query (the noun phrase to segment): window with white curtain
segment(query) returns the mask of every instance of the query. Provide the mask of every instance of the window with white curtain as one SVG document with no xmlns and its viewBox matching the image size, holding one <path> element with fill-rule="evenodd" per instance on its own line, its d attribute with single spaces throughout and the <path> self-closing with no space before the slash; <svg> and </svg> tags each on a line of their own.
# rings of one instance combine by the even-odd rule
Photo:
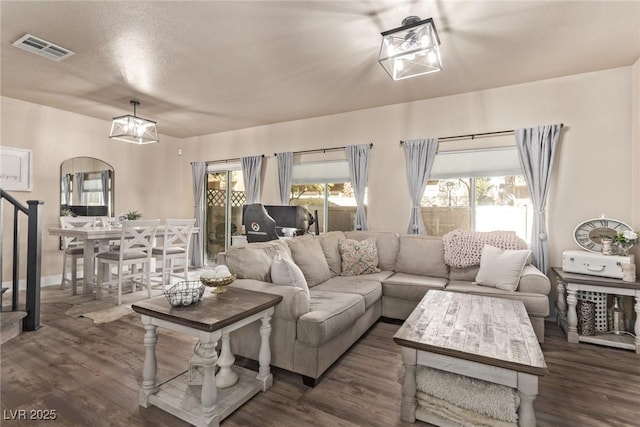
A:
<svg viewBox="0 0 640 427">
<path fill-rule="evenodd" d="M 97 206 L 106 205 L 106 201 L 104 199 L 104 193 L 102 185 L 102 181 L 101 176 L 99 172 L 86 172 L 85 175 L 82 190 L 84 194 L 83 199 L 85 205 Z"/>
<path fill-rule="evenodd" d="M 502 147 L 487 149 L 441 152 L 437 154 L 421 203 L 423 218 L 428 234 L 441 236 L 457 228 L 479 231 L 511 230 L 524 240 L 529 242 L 533 215 L 531 199 L 521 170 L 516 147 Z"/>
<path fill-rule="evenodd" d="M 353 230 L 353 225 L 355 220 L 356 202 L 350 180 L 348 164 L 346 160 L 333 160 L 329 161 L 294 163 L 292 173 L 292 181 L 290 205 L 306 205 L 313 213 L 317 212 L 319 228 L 320 232 Z"/>
</svg>

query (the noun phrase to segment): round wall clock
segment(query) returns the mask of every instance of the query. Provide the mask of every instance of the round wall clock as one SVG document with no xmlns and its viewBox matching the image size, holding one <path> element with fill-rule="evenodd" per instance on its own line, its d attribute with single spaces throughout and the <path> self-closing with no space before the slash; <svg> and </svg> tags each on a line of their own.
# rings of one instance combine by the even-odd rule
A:
<svg viewBox="0 0 640 427">
<path fill-rule="evenodd" d="M 602 238 L 609 238 L 614 239 L 617 233 L 627 230 L 634 231 L 630 226 L 618 220 L 602 217 L 587 220 L 580 223 L 574 230 L 574 238 L 577 244 L 583 249 L 592 252 L 602 252 Z"/>
</svg>

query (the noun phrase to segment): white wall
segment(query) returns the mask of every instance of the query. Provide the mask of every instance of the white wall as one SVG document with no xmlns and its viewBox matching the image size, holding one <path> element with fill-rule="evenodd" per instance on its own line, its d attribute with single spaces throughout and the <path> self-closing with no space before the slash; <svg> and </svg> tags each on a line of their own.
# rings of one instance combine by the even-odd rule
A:
<svg viewBox="0 0 640 427">
<path fill-rule="evenodd" d="M 190 161 L 211 161 L 265 153 L 263 203 L 278 203 L 276 152 L 315 149 L 373 142 L 369 181 L 369 225 L 371 229 L 406 232 L 410 207 L 403 153 L 399 140 L 485 132 L 564 122 L 548 203 L 549 239 L 552 265 L 560 265 L 562 250 L 576 248 L 572 236 L 573 229 L 581 221 L 604 213 L 640 228 L 640 194 L 638 190 L 638 93 L 640 64 L 633 66 L 445 97 L 259 127 L 181 140 L 166 137 L 158 144 L 138 146 L 107 140 L 109 122 L 2 97 L 2 145 L 33 149 L 36 175 L 33 193 L 14 193 L 20 200 L 41 199 L 45 201 L 45 226 L 56 224 L 59 199 L 59 166 L 64 159 L 76 156 L 96 156 L 113 165 L 116 175 L 116 211 L 138 209 L 147 217 L 182 217 L 193 215 L 193 203 Z M 61 261 L 55 238 L 44 235 L 43 275 L 59 273 Z M 474 140 L 466 145 L 481 146 L 488 141 Z M 513 137 L 503 137 L 498 143 L 511 143 Z M 184 154 L 178 157 L 177 148 L 182 148 Z M 632 119 L 632 102 L 636 104 Z"/>
<path fill-rule="evenodd" d="M 58 239 L 47 234 L 45 229 L 58 224 L 60 201 L 60 165 L 66 159 L 78 156 L 96 157 L 112 165 L 115 172 L 116 195 L 115 200 L 116 213 L 133 209 L 140 210 L 146 217 L 175 215 L 176 209 L 172 203 L 167 203 L 164 195 L 177 193 L 182 186 L 177 173 L 170 179 L 166 179 L 167 175 L 174 174 L 175 151 L 168 148 L 175 144 L 173 137 L 160 136 L 163 143 L 139 146 L 109 139 L 110 122 L 94 119 L 89 117 L 2 96 L 1 101 L 1 146 L 31 149 L 33 153 L 33 192 L 10 191 L 11 195 L 25 204 L 27 200 L 44 200 L 42 272 L 43 276 L 61 273 L 61 254 L 58 248 Z M 10 278 L 10 256 L 12 221 L 12 210 L 5 204 L 3 219 L 4 231 L 3 242 L 3 281 Z M 21 224 L 26 231 L 26 219 Z M 26 263 L 26 255 L 20 261 Z M 26 239 L 22 245 L 26 250 Z M 26 278 L 23 271 L 21 278 Z"/>
<path fill-rule="evenodd" d="M 633 225 L 636 230 L 640 229 L 640 59 L 632 66 L 632 77 L 631 88 L 632 104 L 631 113 L 632 133 L 631 140 L 632 150 L 630 158 L 631 164 L 631 179 L 632 187 L 631 191 L 632 205 L 632 221 Z M 635 251 L 636 257 L 640 256 L 640 252 L 636 246 Z"/>
<path fill-rule="evenodd" d="M 405 232 L 409 218 L 410 202 L 406 183 L 405 166 L 400 140 L 423 137 L 445 136 L 501 130 L 561 122 L 566 125 L 562 132 L 548 202 L 549 239 L 552 265 L 560 265 L 562 250 L 577 248 L 571 235 L 578 222 L 604 214 L 640 226 L 640 218 L 632 218 L 632 200 L 640 200 L 640 194 L 631 190 L 631 101 L 632 67 L 616 69 L 572 76 L 440 98 L 278 124 L 194 138 L 184 143 L 186 157 L 191 160 L 214 160 L 260 154 L 267 154 L 263 199 L 264 203 L 277 203 L 277 165 L 273 153 L 279 151 L 295 151 L 373 142 L 369 180 L 369 225 L 371 229 Z M 486 141 L 477 140 L 466 145 L 482 146 Z M 191 199 L 184 194 L 181 204 L 191 203 Z M 511 135 L 501 141 L 510 143 L 514 140 Z"/>
</svg>

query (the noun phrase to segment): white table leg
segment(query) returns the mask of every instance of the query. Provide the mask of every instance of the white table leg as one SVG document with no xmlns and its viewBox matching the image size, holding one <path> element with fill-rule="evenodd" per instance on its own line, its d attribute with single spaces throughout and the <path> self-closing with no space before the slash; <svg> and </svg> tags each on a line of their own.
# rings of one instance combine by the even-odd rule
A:
<svg viewBox="0 0 640 427">
<path fill-rule="evenodd" d="M 636 354 L 640 354 L 640 294 L 636 293 L 634 309 L 636 314 L 636 319 L 634 327 L 635 340 L 635 344 L 636 348 L 635 350 Z"/>
<path fill-rule="evenodd" d="M 559 314 L 557 320 L 557 324 L 560 325 L 562 318 L 566 318 L 567 312 L 567 306 L 566 299 L 565 295 L 566 287 L 564 282 L 560 280 L 556 280 L 557 288 L 557 308 Z"/>
<path fill-rule="evenodd" d="M 518 423 L 519 427 L 536 427 L 536 420 L 533 403 L 538 393 L 538 377 L 527 373 L 517 372 L 518 382 L 517 392 L 520 398 L 520 405 L 518 411 Z"/>
<path fill-rule="evenodd" d="M 210 417 L 214 416 L 217 402 L 217 393 L 215 372 L 215 368 L 218 359 L 216 349 L 217 340 L 210 337 L 201 337 L 201 343 L 204 375 L 201 393 L 201 409 L 203 417 Z"/>
<path fill-rule="evenodd" d="M 567 292 L 567 300 L 568 304 L 567 321 L 567 338 L 568 342 L 573 343 L 578 343 L 579 341 L 577 329 L 577 325 L 578 321 L 576 312 L 577 296 L 577 292 L 568 287 Z"/>
<path fill-rule="evenodd" d="M 266 391 L 272 386 L 273 380 L 272 374 L 270 372 L 271 353 L 270 346 L 270 341 L 269 341 L 271 330 L 270 320 L 274 311 L 273 307 L 264 312 L 264 315 L 261 320 L 260 332 L 261 338 L 261 343 L 259 353 L 259 371 L 256 378 L 262 382 L 263 386 L 262 390 Z"/>
<path fill-rule="evenodd" d="M 416 409 L 417 405 L 416 400 L 416 375 L 417 351 L 418 350 L 406 347 L 402 347 L 401 352 L 403 365 L 405 370 L 402 390 L 401 407 L 401 420 L 414 423 L 416 419 Z"/>
<path fill-rule="evenodd" d="M 143 377 L 142 388 L 139 397 L 139 404 L 146 408 L 149 406 L 149 396 L 153 394 L 157 391 L 156 383 L 157 361 L 156 357 L 157 331 L 157 326 L 151 323 L 152 319 L 148 316 L 142 315 L 141 317 L 145 330 L 144 340 L 145 352 L 145 356 L 143 368 Z"/>
<path fill-rule="evenodd" d="M 231 368 L 235 361 L 234 355 L 232 353 L 230 347 L 230 338 L 229 333 L 224 333 L 222 337 L 222 341 L 220 355 L 216 364 L 221 368 L 216 376 L 216 384 L 217 388 L 226 388 L 232 386 L 238 382 L 238 376 Z"/>
<path fill-rule="evenodd" d="M 95 264 L 94 263 L 94 255 L 95 257 L 94 248 L 95 244 L 93 240 L 89 239 L 84 239 L 83 256 L 83 294 L 86 295 L 91 293 L 93 289 L 94 273 Z"/>
</svg>

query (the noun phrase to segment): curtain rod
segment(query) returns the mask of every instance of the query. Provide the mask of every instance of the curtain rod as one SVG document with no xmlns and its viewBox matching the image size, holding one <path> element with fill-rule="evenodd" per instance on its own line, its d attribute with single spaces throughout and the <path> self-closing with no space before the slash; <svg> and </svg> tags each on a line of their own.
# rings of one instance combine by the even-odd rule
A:
<svg viewBox="0 0 640 427">
<path fill-rule="evenodd" d="M 294 155 L 299 154 L 323 153 L 333 151 L 343 150 L 347 147 L 345 146 L 341 147 L 336 147 L 320 149 L 308 150 L 299 151 L 293 152 Z M 374 144 L 370 143 L 369 145 L 371 149 L 372 148 Z M 278 153 L 274 153 L 275 156 Z"/>
<path fill-rule="evenodd" d="M 438 142 L 442 141 L 464 139 L 475 139 L 476 137 L 493 136 L 493 135 L 498 136 L 502 136 L 511 134 L 515 134 L 515 130 L 511 129 L 511 130 L 488 132 L 471 134 L 452 136 L 438 138 Z M 562 128 L 565 126 L 561 122 L 560 127 Z M 402 144 L 406 141 L 401 140 L 399 144 Z"/>
<path fill-rule="evenodd" d="M 205 164 L 218 163 L 225 163 L 241 161 L 243 159 L 241 158 L 233 158 L 229 159 L 217 160 L 210 161 L 206 161 Z M 191 166 L 192 165 L 197 162 L 190 162 Z M 266 156 L 263 154 L 260 156 L 264 158 Z"/>
</svg>

